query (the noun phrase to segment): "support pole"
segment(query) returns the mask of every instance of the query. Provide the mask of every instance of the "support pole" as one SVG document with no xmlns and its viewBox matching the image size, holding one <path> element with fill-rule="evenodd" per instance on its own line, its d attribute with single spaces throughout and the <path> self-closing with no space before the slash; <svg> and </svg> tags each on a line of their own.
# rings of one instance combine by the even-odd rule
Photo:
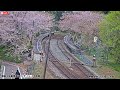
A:
<svg viewBox="0 0 120 90">
<path fill-rule="evenodd" d="M 48 59 L 49 50 L 50 46 L 51 34 L 51 29 L 50 31 L 49 38 L 47 51 L 46 59 L 45 63 L 44 72 L 43 79 L 45 79 L 46 71 Z"/>
</svg>

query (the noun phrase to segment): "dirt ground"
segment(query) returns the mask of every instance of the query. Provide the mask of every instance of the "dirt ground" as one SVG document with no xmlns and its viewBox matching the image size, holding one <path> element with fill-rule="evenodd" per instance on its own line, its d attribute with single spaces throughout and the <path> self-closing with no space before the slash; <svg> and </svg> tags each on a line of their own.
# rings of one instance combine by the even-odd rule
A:
<svg viewBox="0 0 120 90">
<path fill-rule="evenodd" d="M 42 62 L 37 64 L 36 64 L 33 72 L 34 78 L 35 79 L 43 79 L 44 69 L 44 63 Z M 50 73 L 48 69 L 47 68 L 46 73 L 45 79 L 54 79 L 53 75 Z"/>
</svg>

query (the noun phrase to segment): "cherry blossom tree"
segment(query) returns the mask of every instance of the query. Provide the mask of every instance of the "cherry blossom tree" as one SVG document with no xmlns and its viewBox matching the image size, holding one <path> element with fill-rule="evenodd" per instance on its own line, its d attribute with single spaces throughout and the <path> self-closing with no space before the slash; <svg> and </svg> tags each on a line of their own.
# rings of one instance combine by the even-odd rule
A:
<svg viewBox="0 0 120 90">
<path fill-rule="evenodd" d="M 26 17 L 25 15 L 23 22 L 22 20 L 23 26 L 26 30 L 25 33 L 26 31 L 26 33 L 29 37 L 31 41 L 32 41 L 32 40 L 34 36 L 37 32 L 41 32 L 39 31 L 44 29 L 45 30 L 49 30 L 51 26 L 52 27 L 53 26 L 53 22 L 52 19 L 53 21 L 53 16 L 50 14 L 46 12 L 42 12 L 34 11 L 35 12 L 30 11 L 28 13 L 27 11 Z"/>
<path fill-rule="evenodd" d="M 53 21 L 52 21 L 54 17 L 52 14 L 46 12 L 38 11 L 9 11 L 10 14 L 8 15 L 0 15 L 0 36 L 3 40 L 4 41 L 9 40 L 14 42 L 11 42 L 17 45 L 15 46 L 18 46 L 22 48 L 25 48 L 27 45 L 29 41 L 33 41 L 34 35 L 41 30 L 49 30 L 49 28 L 53 26 Z"/>
<path fill-rule="evenodd" d="M 14 38 L 14 33 L 15 29 L 14 26 L 15 28 L 15 23 L 13 17 L 10 15 L 5 16 L 7 15 L 3 16 L 5 15 L 3 15 L 0 15 L 0 35 L 3 40 L 4 41 L 9 40 L 13 38 Z"/>
<path fill-rule="evenodd" d="M 59 21 L 59 27 L 62 31 L 66 30 L 70 31 L 75 32 L 79 35 L 77 36 L 84 35 L 86 36 L 86 34 L 88 38 L 87 43 L 91 42 L 91 38 L 93 41 L 93 36 L 97 35 L 98 29 L 98 25 L 100 21 L 101 21 L 103 16 L 102 14 L 90 11 L 74 11 L 71 13 L 63 13 L 63 16 L 61 17 L 61 21 Z"/>
</svg>

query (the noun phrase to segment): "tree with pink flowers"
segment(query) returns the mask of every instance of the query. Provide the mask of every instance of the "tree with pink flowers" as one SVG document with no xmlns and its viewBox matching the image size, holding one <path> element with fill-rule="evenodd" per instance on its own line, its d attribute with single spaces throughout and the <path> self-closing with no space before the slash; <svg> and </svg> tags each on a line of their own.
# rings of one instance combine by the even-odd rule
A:
<svg viewBox="0 0 120 90">
<path fill-rule="evenodd" d="M 37 11 L 9 11 L 10 14 L 5 16 L 1 15 L 0 16 L 0 36 L 1 38 L 4 42 L 9 41 L 17 47 L 21 48 L 22 49 L 16 51 L 21 51 L 25 49 L 25 47 L 29 45 L 28 41 L 29 43 L 30 41 L 32 45 L 34 38 L 35 34 L 39 32 L 44 29 L 45 30 L 49 30 L 49 28 L 53 26 L 53 21 L 52 21 L 54 17 L 53 15 L 47 12 Z"/>
<path fill-rule="evenodd" d="M 77 36 L 84 36 L 85 43 L 86 41 L 88 45 L 88 43 L 91 44 L 91 39 L 93 42 L 93 37 L 98 34 L 98 25 L 99 23 L 102 19 L 103 15 L 99 13 L 90 11 L 74 11 L 70 13 L 63 13 L 63 16 L 61 17 L 61 21 L 59 21 L 59 28 L 63 31 L 67 30 L 73 32 L 75 32 L 80 35 Z M 86 38 L 87 40 L 87 41 L 85 40 Z"/>
</svg>

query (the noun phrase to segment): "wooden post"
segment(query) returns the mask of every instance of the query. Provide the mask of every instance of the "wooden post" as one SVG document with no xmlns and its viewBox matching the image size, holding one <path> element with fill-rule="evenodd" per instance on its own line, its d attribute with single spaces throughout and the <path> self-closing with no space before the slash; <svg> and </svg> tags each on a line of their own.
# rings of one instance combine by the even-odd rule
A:
<svg viewBox="0 0 120 90">
<path fill-rule="evenodd" d="M 94 55 L 93 58 L 93 67 L 96 67 L 96 59 Z"/>
</svg>

